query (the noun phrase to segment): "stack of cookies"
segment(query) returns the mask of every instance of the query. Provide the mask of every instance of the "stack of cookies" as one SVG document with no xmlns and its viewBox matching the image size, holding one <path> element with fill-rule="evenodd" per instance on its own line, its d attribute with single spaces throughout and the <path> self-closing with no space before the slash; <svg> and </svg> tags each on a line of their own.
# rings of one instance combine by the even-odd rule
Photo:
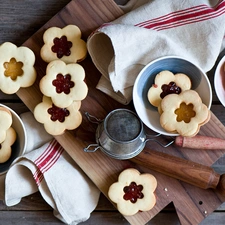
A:
<svg viewBox="0 0 225 225">
<path fill-rule="evenodd" d="M 81 39 L 81 31 L 76 25 L 69 25 L 63 28 L 53 27 L 46 30 L 43 36 L 44 44 L 40 52 L 41 58 L 48 63 L 45 74 L 40 81 L 39 86 L 43 96 L 42 102 L 37 105 L 34 110 L 34 115 L 37 121 L 43 124 L 47 132 L 52 135 L 59 135 L 63 134 L 65 130 L 71 130 L 76 128 L 82 123 L 82 117 L 80 111 L 81 101 L 87 96 L 88 88 L 84 81 L 85 77 L 85 72 L 82 66 L 77 63 L 85 59 L 87 52 L 86 42 Z"/>
<path fill-rule="evenodd" d="M 0 107 L 0 128 L 1 126 L 0 133 L 0 163 L 4 163 L 5 162 L 10 158 L 12 151 L 12 146 L 16 140 L 17 135 L 13 127 L 12 126 L 12 117 L 11 112 L 7 109 L 3 107 Z"/>
<path fill-rule="evenodd" d="M 188 75 L 180 73 L 174 74 L 170 71 L 164 70 L 157 74 L 155 78 L 154 84 L 149 88 L 148 95 L 148 99 L 151 104 L 157 108 L 160 115 L 160 123 L 163 128 L 167 131 L 173 133 L 177 133 L 182 136 L 186 136 L 191 137 L 196 135 L 199 131 L 201 126 L 208 122 L 211 115 L 210 111 L 205 104 L 203 104 L 201 98 L 197 92 L 191 89 L 191 81 Z"/>
</svg>

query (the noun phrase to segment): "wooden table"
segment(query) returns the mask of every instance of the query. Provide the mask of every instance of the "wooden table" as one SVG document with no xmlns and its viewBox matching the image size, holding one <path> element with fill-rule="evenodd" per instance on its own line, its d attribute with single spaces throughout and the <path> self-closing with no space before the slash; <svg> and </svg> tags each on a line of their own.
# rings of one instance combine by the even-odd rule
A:
<svg viewBox="0 0 225 225">
<path fill-rule="evenodd" d="M 68 0 L 62 0 L 58 1 L 54 0 L 45 0 L 33 1 L 25 0 L 21 1 L 15 0 L 1 0 L 0 5 L 0 13 L 1 17 L 0 22 L 0 28 L 1 32 L 0 37 L 0 44 L 6 41 L 12 42 L 18 45 L 22 44 L 70 1 Z M 40 194 L 37 193 L 30 196 L 23 198 L 19 204 L 13 207 L 6 207 L 4 203 L 0 200 L 0 224 L 24 224 L 64 224 L 53 216 L 52 210 L 42 198 Z M 119 224 L 124 225 L 129 224 L 103 195 L 101 195 L 99 203 L 89 220 L 81 224 Z M 175 211 L 171 203 L 148 223 L 152 225 L 173 224 L 180 224 Z M 28 109 L 16 95 L 6 95 L 0 92 L 0 103 L 6 104 L 19 113 L 28 111 Z M 202 225 L 213 224 L 224 224 L 225 220 L 225 204 L 223 204 L 213 213 L 201 223 Z M 213 100 L 212 111 L 220 120 L 225 125 L 225 110 L 218 100 L 213 89 Z M 223 166 L 225 158 L 222 157 L 213 167 L 219 172 L 225 171 Z M 210 79 L 213 87 L 213 69 L 209 74 Z M 116 2 L 124 2 L 124 0 L 116 0 Z"/>
</svg>

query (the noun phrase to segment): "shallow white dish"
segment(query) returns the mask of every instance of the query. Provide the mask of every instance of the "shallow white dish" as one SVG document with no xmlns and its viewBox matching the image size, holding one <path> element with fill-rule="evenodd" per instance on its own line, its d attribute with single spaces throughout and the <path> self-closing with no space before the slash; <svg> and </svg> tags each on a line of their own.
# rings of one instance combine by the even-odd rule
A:
<svg viewBox="0 0 225 225">
<path fill-rule="evenodd" d="M 164 70 L 168 70 L 174 73 L 183 73 L 189 76 L 191 80 L 192 84 L 192 89 L 198 92 L 204 104 L 210 109 L 212 101 L 212 92 L 211 85 L 207 76 L 202 69 L 198 67 L 192 63 L 186 60 L 181 57 L 173 56 L 167 56 L 155 60 L 151 62 L 143 68 L 137 77 L 134 84 L 133 91 L 133 101 L 135 109 L 138 115 L 145 125 L 152 130 L 158 133 L 169 136 L 177 136 L 177 133 L 171 133 L 164 130 L 161 126 L 159 121 L 160 117 L 156 107 L 152 106 L 149 102 L 147 98 L 147 93 L 149 89 L 154 83 L 155 76 L 160 72 Z"/>
<path fill-rule="evenodd" d="M 216 93 L 217 96 L 222 105 L 225 107 L 225 73 L 224 69 L 225 63 L 225 56 L 223 56 L 219 62 L 216 68 L 214 76 L 214 85 Z"/>
</svg>

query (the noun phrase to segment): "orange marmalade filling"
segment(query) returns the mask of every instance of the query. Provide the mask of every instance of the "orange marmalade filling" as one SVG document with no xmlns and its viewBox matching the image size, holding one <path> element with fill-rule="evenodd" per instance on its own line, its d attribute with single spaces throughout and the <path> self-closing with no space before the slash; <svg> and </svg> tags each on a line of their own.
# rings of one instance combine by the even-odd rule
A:
<svg viewBox="0 0 225 225">
<path fill-rule="evenodd" d="M 191 103 L 187 105 L 187 104 L 183 102 L 179 105 L 181 106 L 175 110 L 175 114 L 177 115 L 177 118 L 176 118 L 178 122 L 184 121 L 185 123 L 189 123 L 191 119 L 191 118 L 195 117 L 196 113 L 193 109 L 193 104 L 191 104 Z"/>
<path fill-rule="evenodd" d="M 22 66 L 23 68 L 23 63 L 19 61 L 18 63 L 15 58 L 11 58 L 9 62 L 5 62 L 3 65 L 5 69 L 4 75 L 7 77 L 9 77 L 13 80 L 16 80 L 18 76 L 22 76 L 23 75 L 23 71 Z"/>
</svg>

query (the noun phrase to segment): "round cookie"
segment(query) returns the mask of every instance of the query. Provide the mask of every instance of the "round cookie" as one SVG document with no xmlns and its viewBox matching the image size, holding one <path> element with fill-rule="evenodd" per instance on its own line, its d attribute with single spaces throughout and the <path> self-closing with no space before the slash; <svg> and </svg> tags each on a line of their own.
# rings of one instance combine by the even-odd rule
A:
<svg viewBox="0 0 225 225">
<path fill-rule="evenodd" d="M 63 28 L 55 27 L 51 27 L 47 29 L 44 33 L 43 38 L 44 44 L 41 49 L 40 52 L 41 57 L 44 61 L 48 63 L 54 60 L 59 59 L 60 59 L 66 63 L 75 63 L 81 61 L 86 57 L 87 53 L 87 48 L 86 43 L 85 41 L 81 39 L 81 33 L 80 28 L 74 25 L 68 25 Z"/>
<path fill-rule="evenodd" d="M 12 152 L 12 148 L 11 147 L 14 143 L 16 140 L 17 135 L 16 134 L 15 130 L 11 127 L 6 131 L 6 136 L 5 140 L 1 143 L 0 144 L 0 163 L 3 163 L 7 161 L 10 157 Z"/>
<path fill-rule="evenodd" d="M 72 130 L 76 128 L 81 124 L 82 120 L 82 116 L 79 110 L 81 105 L 81 101 L 75 101 L 69 106 L 65 108 L 61 108 L 54 105 L 50 97 L 43 96 L 42 102 L 37 105 L 34 110 L 34 116 L 37 121 L 43 124 L 46 131 L 47 132 L 52 135 L 59 135 L 63 134 L 66 130 Z"/>
<path fill-rule="evenodd" d="M 117 204 L 117 208 L 120 213 L 126 216 L 130 216 L 135 214 L 139 211 L 147 211 L 151 209 L 155 206 L 156 202 L 156 197 L 154 193 L 157 186 L 157 182 L 156 178 L 152 175 L 147 173 L 142 174 L 137 170 L 133 168 L 129 168 L 121 172 L 118 178 L 118 181 L 111 185 L 108 191 L 108 196 L 113 202 Z"/>
<path fill-rule="evenodd" d="M 82 66 L 76 63 L 65 64 L 62 60 L 54 60 L 48 64 L 46 71 L 46 75 L 42 77 L 39 84 L 41 92 L 46 96 L 51 98 L 53 103 L 57 106 L 62 108 L 67 107 L 74 101 L 80 101 L 84 99 L 87 95 L 88 91 L 88 87 L 84 81 L 85 76 L 85 72 Z"/>
<path fill-rule="evenodd" d="M 6 42 L 0 45 L 0 87 L 1 91 L 7 94 L 12 94 L 16 93 L 22 86 L 23 88 L 32 86 L 36 79 L 36 71 L 34 67 L 35 60 L 35 56 L 32 50 L 27 47 L 24 46 L 18 47 L 12 43 L 8 42 Z"/>
</svg>

